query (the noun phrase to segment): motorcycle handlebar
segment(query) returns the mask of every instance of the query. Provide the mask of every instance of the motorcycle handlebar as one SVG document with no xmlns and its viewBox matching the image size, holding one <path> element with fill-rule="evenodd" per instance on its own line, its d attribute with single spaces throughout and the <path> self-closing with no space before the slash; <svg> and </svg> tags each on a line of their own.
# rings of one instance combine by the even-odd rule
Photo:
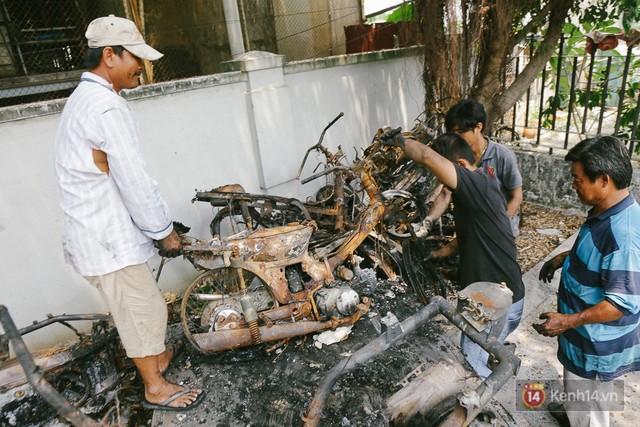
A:
<svg viewBox="0 0 640 427">
<path fill-rule="evenodd" d="M 322 144 L 323 139 L 326 131 L 342 117 L 345 115 L 342 111 L 341 113 L 332 120 L 323 130 L 320 137 L 318 142 L 307 150 L 303 159 L 302 163 L 299 168 L 295 178 L 297 180 L 299 180 L 303 169 L 309 154 L 312 151 L 319 148 Z"/>
</svg>

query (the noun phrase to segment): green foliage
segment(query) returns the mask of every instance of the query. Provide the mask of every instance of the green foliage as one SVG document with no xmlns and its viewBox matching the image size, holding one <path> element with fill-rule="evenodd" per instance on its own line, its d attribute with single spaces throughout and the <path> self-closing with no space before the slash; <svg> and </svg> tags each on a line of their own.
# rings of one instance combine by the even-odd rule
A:
<svg viewBox="0 0 640 427">
<path fill-rule="evenodd" d="M 620 11 L 622 16 L 622 20 L 623 26 L 625 33 L 629 32 L 631 28 L 636 27 L 640 21 L 640 1 L 636 0 L 620 0 Z"/>
<path fill-rule="evenodd" d="M 386 22 L 394 22 L 413 21 L 413 8 L 411 3 L 404 3 L 394 11 L 387 17 Z"/>
<path fill-rule="evenodd" d="M 602 106 L 604 82 L 608 57 L 613 57 L 606 103 L 611 105 L 613 93 L 620 95 L 620 87 L 624 63 L 624 57 L 619 48 L 626 49 L 626 43 L 621 41 L 617 49 L 606 51 L 597 50 L 594 59 L 592 81 L 588 99 L 585 86 L 591 60 L 591 55 L 586 49 L 587 34 L 598 31 L 604 34 L 613 34 L 628 33 L 630 27 L 637 26 L 640 19 L 640 0 L 602 0 L 583 9 L 580 1 L 575 2 L 574 13 L 580 24 L 566 23 L 563 29 L 564 42 L 561 65 L 557 53 L 550 61 L 551 71 L 547 73 L 546 87 L 553 93 L 557 90 L 557 96 L 550 96 L 543 111 L 543 126 L 550 127 L 555 110 L 567 110 L 569 105 L 574 58 L 578 58 L 578 75 L 581 76 L 580 83 L 575 90 L 574 106 L 585 107 L 591 109 Z M 624 99 L 621 116 L 619 136 L 629 138 L 637 108 L 637 98 L 640 88 L 640 82 L 636 82 L 640 65 L 640 58 L 631 62 L 628 85 L 622 93 Z M 640 47 L 636 47 L 634 53 L 640 52 Z M 555 73 L 560 69 L 560 77 Z"/>
<path fill-rule="evenodd" d="M 631 102 L 625 102 L 623 105 L 620 121 L 621 125 L 618 135 L 623 138 L 631 138 L 631 132 L 636 116 L 637 104 L 635 105 Z M 632 82 L 626 91 L 626 99 L 637 100 L 640 92 L 640 82 Z M 640 152 L 640 144 L 635 147 L 635 152 Z"/>
</svg>

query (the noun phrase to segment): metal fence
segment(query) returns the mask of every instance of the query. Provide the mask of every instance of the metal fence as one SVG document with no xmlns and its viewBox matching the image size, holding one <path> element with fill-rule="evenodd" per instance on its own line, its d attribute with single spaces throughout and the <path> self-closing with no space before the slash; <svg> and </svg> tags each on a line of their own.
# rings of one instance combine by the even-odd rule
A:
<svg viewBox="0 0 640 427">
<path fill-rule="evenodd" d="M 10 104 L 12 98 L 17 98 L 19 103 L 64 96 L 75 86 L 77 77 L 69 72 L 79 69 L 82 65 L 84 50 L 84 31 L 91 8 L 80 10 L 74 0 L 42 0 L 38 1 L 20 0 L 0 0 L 0 106 Z M 45 79 L 37 77 L 44 75 L 50 76 Z"/>
<path fill-rule="evenodd" d="M 0 0 L 0 106 L 13 105 L 68 96 L 77 83 L 79 74 L 82 70 L 86 43 L 84 32 L 91 19 L 111 13 L 134 20 L 149 43 L 166 55 L 152 64 L 148 77 L 150 81 L 160 82 L 221 72 L 221 63 L 232 59 L 228 27 L 239 25 L 244 51 L 259 50 L 282 54 L 289 61 L 330 56 L 347 52 L 346 27 L 362 24 L 361 0 L 235 0 L 231 2 L 220 0 L 156 0 L 145 5 L 142 0 Z M 233 17 L 226 13 L 225 3 L 237 6 L 237 15 Z"/>
<path fill-rule="evenodd" d="M 635 54 L 637 47 L 632 40 L 619 40 L 612 35 L 598 37 L 598 44 L 588 37 L 562 37 L 557 50 L 557 55 L 552 58 L 538 78 L 518 103 L 506 114 L 497 130 L 498 138 L 515 141 L 521 144 L 528 144 L 546 147 L 567 149 L 582 139 L 600 134 L 616 135 L 627 143 L 630 153 L 639 152 L 638 136 L 638 125 L 640 109 L 640 58 Z M 537 41 L 531 38 L 529 45 L 522 47 L 505 72 L 505 81 L 509 81 L 522 70 L 528 61 L 528 56 Z"/>
<path fill-rule="evenodd" d="M 322 57 L 339 54 L 416 44 L 411 26 L 404 23 L 364 27 L 360 0 L 229 0 L 237 9 L 237 16 L 230 17 L 223 0 L 156 0 L 145 8 L 141 0 L 0 0 L 0 107 L 69 96 L 82 70 L 86 41 L 83 35 L 87 25 L 93 18 L 111 13 L 137 20 L 149 43 L 166 55 L 149 68 L 148 79 L 158 82 L 221 72 L 221 63 L 232 59 L 228 27 L 236 25 L 240 29 L 243 50 L 262 50 L 284 55 L 288 61 Z M 640 98 L 640 63 L 633 42 L 610 36 L 595 40 L 582 37 L 563 37 L 557 51 L 537 80 L 512 110 L 505 115 L 496 136 L 518 143 L 565 148 L 585 137 L 601 133 L 614 134 L 626 139 L 632 152 L 638 148 L 638 118 Z M 527 44 L 522 45 L 505 71 L 504 80 L 508 83 L 523 69 L 538 42 L 533 36 Z"/>
</svg>

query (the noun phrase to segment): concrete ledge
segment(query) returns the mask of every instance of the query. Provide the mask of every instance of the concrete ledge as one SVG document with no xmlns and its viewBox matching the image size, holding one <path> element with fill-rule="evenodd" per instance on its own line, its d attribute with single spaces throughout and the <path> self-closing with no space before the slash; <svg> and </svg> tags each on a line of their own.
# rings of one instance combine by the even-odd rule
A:
<svg viewBox="0 0 640 427">
<path fill-rule="evenodd" d="M 123 90 L 122 95 L 125 99 L 132 100 L 142 99 L 151 97 L 183 92 L 224 85 L 245 82 L 247 76 L 240 72 L 230 72 L 171 81 L 141 86 L 132 90 Z M 66 98 L 60 99 L 0 108 L 0 123 L 2 123 L 61 113 L 66 102 Z M 80 82 L 78 78 L 76 85 Z"/>
<path fill-rule="evenodd" d="M 420 53 L 422 48 L 418 46 L 414 47 L 384 50 L 364 53 L 339 55 L 322 58 L 288 62 L 284 68 L 284 74 L 290 74 L 326 68 L 364 63 L 389 59 L 394 59 L 406 57 L 415 57 L 421 59 Z"/>
<path fill-rule="evenodd" d="M 268 52 L 258 51 L 251 51 L 242 54 L 230 61 L 221 62 L 221 67 L 223 71 L 240 71 L 247 72 L 264 69 L 282 67 L 285 62 L 285 58 L 283 55 L 279 55 Z"/>
</svg>

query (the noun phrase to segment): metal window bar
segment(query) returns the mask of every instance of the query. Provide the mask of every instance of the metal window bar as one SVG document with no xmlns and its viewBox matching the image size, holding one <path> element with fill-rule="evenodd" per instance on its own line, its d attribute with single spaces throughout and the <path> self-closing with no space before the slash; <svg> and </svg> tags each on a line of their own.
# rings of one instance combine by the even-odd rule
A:
<svg viewBox="0 0 640 427">
<path fill-rule="evenodd" d="M 634 139 L 636 138 L 638 129 L 638 125 L 640 114 L 640 92 L 639 90 L 638 99 L 636 105 L 633 123 L 631 134 L 629 140 L 629 154 L 633 156 L 634 146 Z"/>
<path fill-rule="evenodd" d="M 606 103 L 608 96 L 608 89 L 610 77 L 611 67 L 612 61 L 612 57 L 608 57 L 606 69 L 602 84 L 603 89 L 600 110 L 597 132 L 599 135 L 602 130 L 604 115 L 606 107 Z"/>
<path fill-rule="evenodd" d="M 633 46 L 629 46 L 627 52 L 623 74 L 623 79 L 620 88 L 619 94 L 618 111 L 618 115 L 616 121 L 614 132 L 615 136 L 618 134 L 621 122 L 621 117 L 620 112 L 622 111 L 624 103 L 625 91 L 630 65 L 632 56 Z"/>
<path fill-rule="evenodd" d="M 563 148 L 566 149 L 568 148 L 568 144 L 570 132 L 571 124 L 571 117 L 573 112 L 573 108 L 575 101 L 575 89 L 577 77 L 578 59 L 577 57 L 574 57 L 573 62 L 571 82 L 570 91 L 570 98 L 568 108 L 566 128 L 565 135 L 565 139 Z"/>
<path fill-rule="evenodd" d="M 531 86 L 528 87 L 526 94 L 526 104 L 525 113 L 524 126 L 527 127 L 529 126 L 529 107 L 531 95 Z M 532 57 L 533 54 L 535 38 L 533 34 L 530 36 L 529 47 L 529 53 L 528 60 L 530 61 Z M 515 131 L 515 126 L 514 129 Z"/>
<path fill-rule="evenodd" d="M 583 114 L 582 126 L 581 130 L 584 135 L 586 132 L 586 127 L 587 119 L 589 112 L 589 104 L 591 92 L 591 88 L 593 76 L 593 71 L 595 63 L 595 55 L 597 50 L 596 46 L 594 46 L 590 55 L 590 60 L 589 69 L 586 87 L 584 103 Z"/>
<path fill-rule="evenodd" d="M 513 107 L 512 128 L 515 132 L 516 127 L 517 109 L 517 103 L 515 103 Z M 514 80 L 519 74 L 519 62 L 520 57 L 518 56 L 516 59 L 514 74 Z"/>
<path fill-rule="evenodd" d="M 540 144 L 542 121 L 544 102 L 544 93 L 546 78 L 546 64 L 542 71 L 542 80 L 539 104 L 538 122 L 537 126 L 538 130 L 536 136 L 536 145 Z"/>
<path fill-rule="evenodd" d="M 555 92 L 553 100 L 552 113 L 552 124 L 551 129 L 555 131 L 556 125 L 557 111 L 559 100 L 560 77 L 561 77 L 562 64 L 564 44 L 564 35 L 561 35 L 559 48 L 558 55 L 558 60 L 556 73 Z"/>
</svg>

